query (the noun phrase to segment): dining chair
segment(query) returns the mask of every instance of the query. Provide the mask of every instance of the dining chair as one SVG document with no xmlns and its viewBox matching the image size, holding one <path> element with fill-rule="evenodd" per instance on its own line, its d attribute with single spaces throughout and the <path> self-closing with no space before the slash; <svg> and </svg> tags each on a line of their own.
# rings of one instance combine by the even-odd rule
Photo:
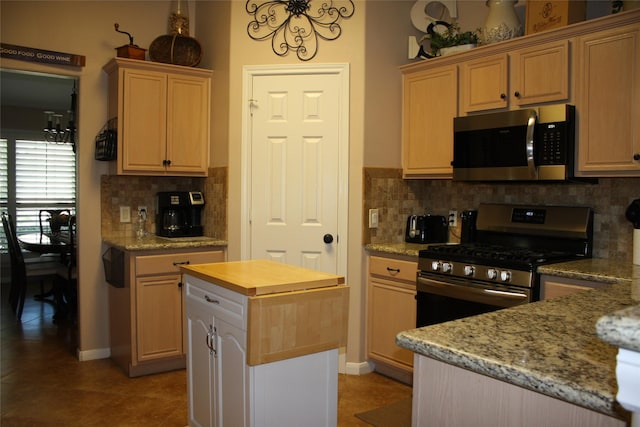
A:
<svg viewBox="0 0 640 427">
<path fill-rule="evenodd" d="M 66 209 L 60 210 L 39 210 L 39 225 L 41 234 L 50 233 L 54 233 L 59 232 L 63 222 L 68 222 L 71 215 L 70 210 Z M 49 223 L 45 227 L 44 223 Z"/>
<path fill-rule="evenodd" d="M 42 293 L 44 281 L 48 279 L 54 280 L 58 263 L 50 261 L 27 263 L 17 238 L 16 227 L 11 215 L 7 213 L 2 213 L 2 222 L 7 241 L 10 258 L 11 274 L 11 279 L 9 295 L 9 302 L 11 307 L 15 313 L 16 318 L 19 322 L 22 316 L 27 290 L 28 283 L 33 279 L 39 279 Z"/>
<path fill-rule="evenodd" d="M 62 258 L 62 264 L 56 270 L 57 279 L 61 280 L 61 284 L 55 287 L 60 289 L 62 300 L 54 317 L 54 320 L 58 320 L 61 316 L 65 316 L 70 311 L 71 316 L 77 315 L 77 255 L 75 238 L 77 238 L 76 216 L 71 214 L 68 218 L 68 227 L 69 249 L 68 254 Z"/>
</svg>

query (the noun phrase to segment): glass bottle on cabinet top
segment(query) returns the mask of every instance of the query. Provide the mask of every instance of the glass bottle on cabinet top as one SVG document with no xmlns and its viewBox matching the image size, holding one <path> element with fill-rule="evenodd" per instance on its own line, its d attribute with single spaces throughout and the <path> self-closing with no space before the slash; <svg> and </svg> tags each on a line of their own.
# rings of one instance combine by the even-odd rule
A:
<svg viewBox="0 0 640 427">
<path fill-rule="evenodd" d="M 187 0 L 173 0 L 171 4 L 171 11 L 169 17 L 169 35 L 176 35 L 189 36 L 189 27 L 188 4 Z"/>
</svg>

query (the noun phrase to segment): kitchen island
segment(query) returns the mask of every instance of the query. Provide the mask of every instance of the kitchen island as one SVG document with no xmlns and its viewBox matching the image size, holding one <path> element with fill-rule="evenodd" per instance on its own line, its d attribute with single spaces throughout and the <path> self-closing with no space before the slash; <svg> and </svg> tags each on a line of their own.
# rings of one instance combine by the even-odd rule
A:
<svg viewBox="0 0 640 427">
<path fill-rule="evenodd" d="M 413 425 L 498 425 L 564 425 L 625 426 L 630 416 L 615 400 L 617 386 L 615 373 L 617 348 L 602 341 L 596 334 L 596 323 L 601 316 L 640 304 L 637 298 L 640 285 L 637 280 L 625 277 L 606 281 L 613 284 L 606 287 L 445 323 L 402 332 L 397 337 L 398 344 L 415 352 Z M 577 273 L 581 267 L 602 268 L 603 260 L 574 265 Z"/>
<path fill-rule="evenodd" d="M 338 348 L 346 344 L 348 305 L 348 291 L 343 277 L 265 260 L 255 260 L 182 266 L 186 288 L 187 333 L 188 339 L 187 366 L 189 409 L 189 425 L 194 426 L 220 425 L 225 426 L 276 426 L 295 425 L 336 426 L 337 419 Z"/>
</svg>

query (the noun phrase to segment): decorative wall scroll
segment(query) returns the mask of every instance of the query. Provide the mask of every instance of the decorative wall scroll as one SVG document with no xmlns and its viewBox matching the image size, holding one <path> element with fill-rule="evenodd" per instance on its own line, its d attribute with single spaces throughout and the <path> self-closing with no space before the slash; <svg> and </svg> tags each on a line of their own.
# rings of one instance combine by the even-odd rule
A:
<svg viewBox="0 0 640 427">
<path fill-rule="evenodd" d="M 249 23 L 247 29 L 248 35 L 255 40 L 264 40 L 271 39 L 272 49 L 279 56 L 284 56 L 290 51 L 295 51 L 297 57 L 304 62 L 314 58 L 317 52 L 319 39 L 328 40 L 335 40 L 340 36 L 342 31 L 339 21 L 343 18 L 348 18 L 353 15 L 355 8 L 353 0 L 248 0 L 246 4 L 246 12 L 254 18 Z"/>
</svg>

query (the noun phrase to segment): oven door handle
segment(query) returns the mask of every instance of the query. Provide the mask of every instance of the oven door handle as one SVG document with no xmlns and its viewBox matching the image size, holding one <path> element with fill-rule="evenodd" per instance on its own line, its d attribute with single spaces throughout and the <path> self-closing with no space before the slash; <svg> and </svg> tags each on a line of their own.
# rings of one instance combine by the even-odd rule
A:
<svg viewBox="0 0 640 427">
<path fill-rule="evenodd" d="M 521 304 L 529 301 L 529 297 L 526 293 L 515 290 L 504 290 L 487 288 L 461 283 L 452 283 L 419 276 L 417 282 L 417 293 L 423 292 L 429 294 L 433 294 L 451 298 L 477 302 L 504 307 L 509 307 Z"/>
<path fill-rule="evenodd" d="M 491 294 L 499 295 L 507 298 L 520 299 L 525 299 L 529 297 L 526 294 L 518 292 L 507 291 L 503 291 L 490 289 L 484 289 L 483 292 Z"/>
</svg>

